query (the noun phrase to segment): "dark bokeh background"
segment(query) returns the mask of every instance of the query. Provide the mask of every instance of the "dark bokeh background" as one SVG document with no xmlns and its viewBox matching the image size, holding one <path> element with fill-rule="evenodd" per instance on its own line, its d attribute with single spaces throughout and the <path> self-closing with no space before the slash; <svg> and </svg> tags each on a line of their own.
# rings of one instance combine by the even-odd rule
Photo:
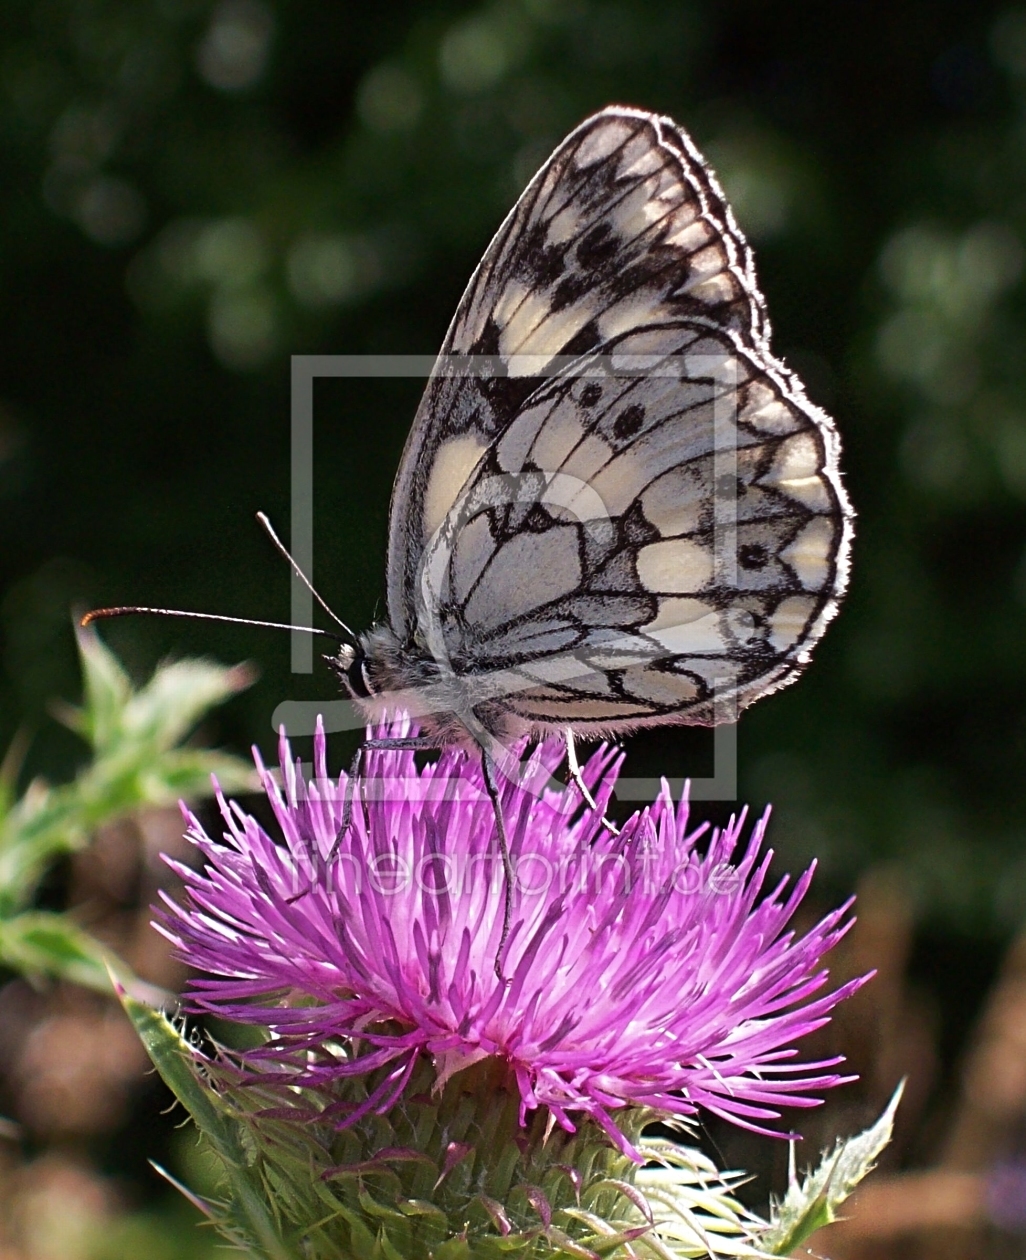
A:
<svg viewBox="0 0 1026 1260">
<path fill-rule="evenodd" d="M 913 978 L 931 998 L 949 1074 L 1004 947 L 1026 914 L 1026 285 L 1026 10 L 972 0 L 898 0 L 824 5 L 800 0 L 539 0 L 371 5 L 320 0 L 7 0 L 0 12 L 0 651 L 0 746 L 22 725 L 36 733 L 26 772 L 66 773 L 79 750 L 46 715 L 47 700 L 77 687 L 68 607 L 107 602 L 156 603 L 260 617 L 288 616 L 288 574 L 252 522 L 257 508 L 288 525 L 290 353 L 435 351 L 473 266 L 523 184 L 557 140 L 589 111 L 615 100 L 670 113 L 689 128 L 716 168 L 755 247 L 780 353 L 806 376 L 811 395 L 838 417 L 859 525 L 850 597 L 803 681 L 744 716 L 739 736 L 741 796 L 777 805 L 773 836 L 785 867 L 820 858 L 824 902 L 850 891 L 866 871 L 883 871 L 914 925 Z M 325 383 L 316 394 L 316 580 L 330 602 L 357 627 L 381 611 L 388 491 L 420 389 L 415 381 Z M 170 651 L 258 661 L 263 681 L 224 712 L 208 733 L 230 746 L 271 745 L 270 714 L 281 699 L 335 695 L 328 671 L 291 676 L 287 635 L 139 620 L 109 625 L 105 637 L 140 672 Z M 646 738 L 632 754 L 639 771 L 707 772 L 708 744 L 679 735 Z"/>
</svg>

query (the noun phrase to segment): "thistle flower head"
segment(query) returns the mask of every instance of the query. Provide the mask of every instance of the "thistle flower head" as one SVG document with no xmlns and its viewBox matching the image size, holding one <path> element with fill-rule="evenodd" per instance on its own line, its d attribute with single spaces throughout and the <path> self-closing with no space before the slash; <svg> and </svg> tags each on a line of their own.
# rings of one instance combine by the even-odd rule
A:
<svg viewBox="0 0 1026 1260">
<path fill-rule="evenodd" d="M 342 1126 L 393 1106 L 426 1058 L 433 1063 L 437 1088 L 462 1068 L 493 1059 L 519 1101 L 521 1123 L 538 1107 L 570 1133 L 583 1115 L 591 1117 L 622 1151 L 637 1158 L 622 1108 L 686 1117 L 701 1108 L 760 1132 L 779 1119 L 781 1106 L 815 1106 L 817 1092 L 846 1080 L 832 1070 L 839 1060 L 800 1062 L 793 1043 L 827 1022 L 830 1010 L 860 982 L 827 992 L 823 956 L 848 928 L 844 906 L 799 937 L 788 927 L 813 874 L 767 888 L 766 814 L 745 837 L 744 812 L 721 830 L 690 826 L 687 798 L 675 806 L 667 788 L 614 837 L 600 823 L 622 758 L 608 747 L 595 752 L 582 771 L 601 813 L 582 808 L 572 790 L 548 785 L 563 756 L 562 747 L 542 744 L 527 757 L 521 781 L 504 783 L 501 801 L 515 873 L 512 927 L 495 970 L 502 939 L 504 888 L 493 809 L 475 756 L 453 749 L 419 770 L 410 751 L 369 751 L 350 828 L 339 837 L 347 776 L 328 777 L 323 731 L 315 737 L 314 776 L 306 780 L 282 736 L 281 783 L 258 761 L 262 780 L 284 841 L 275 842 L 254 818 L 220 797 L 225 843 L 214 842 L 191 815 L 188 832 L 206 860 L 202 872 L 176 866 L 187 887 L 187 904 L 166 903 L 159 926 L 202 977 L 191 982 L 192 1009 L 268 1028 L 270 1040 L 245 1054 L 255 1069 L 315 1088 L 363 1075 L 374 1082 L 361 1106 L 337 1117 Z M 400 722 L 376 735 L 407 736 L 410 727 Z"/>
</svg>

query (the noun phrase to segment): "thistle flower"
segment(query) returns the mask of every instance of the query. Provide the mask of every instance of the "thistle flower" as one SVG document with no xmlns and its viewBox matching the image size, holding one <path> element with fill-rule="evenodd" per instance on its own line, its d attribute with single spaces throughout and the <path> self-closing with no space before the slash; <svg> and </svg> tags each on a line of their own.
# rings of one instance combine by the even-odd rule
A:
<svg viewBox="0 0 1026 1260">
<path fill-rule="evenodd" d="M 207 862 L 201 873 L 172 864 L 186 883 L 188 904 L 168 903 L 158 925 L 185 961 L 205 975 L 190 986 L 191 1009 L 269 1029 L 269 1040 L 241 1057 L 262 1079 L 318 1090 L 357 1078 L 368 1083 L 358 1104 L 335 1104 L 339 1130 L 393 1107 L 425 1063 L 433 1064 L 436 1091 L 461 1070 L 489 1061 L 519 1101 L 520 1124 L 537 1108 L 569 1134 L 588 1116 L 621 1152 L 637 1160 L 638 1115 L 685 1118 L 701 1108 L 758 1132 L 770 1132 L 782 1106 L 812 1107 L 818 1092 L 847 1080 L 831 1070 L 840 1060 L 799 1062 L 793 1043 L 826 1023 L 831 1009 L 861 981 L 827 992 L 823 956 L 851 925 L 844 905 L 799 938 L 787 927 L 813 878 L 811 866 L 788 892 L 786 879 L 765 891 L 771 851 L 762 852 L 768 812 L 744 841 L 745 812 L 720 830 L 689 826 L 687 798 L 675 806 L 667 788 L 614 837 L 600 825 L 622 758 L 608 747 L 595 752 L 582 771 L 601 808 L 573 808 L 572 790 L 545 786 L 562 758 L 561 747 L 542 744 L 527 757 L 523 779 L 503 785 L 501 802 L 515 871 L 512 927 L 495 971 L 503 924 L 503 887 L 492 807 L 476 759 L 454 749 L 420 770 L 410 752 L 370 751 L 351 827 L 339 837 L 347 779 L 328 777 L 323 730 L 315 738 L 314 777 L 306 782 L 282 735 L 280 785 L 257 758 L 262 780 L 285 843 L 276 843 L 251 815 L 219 796 L 226 844 L 215 843 L 189 814 L 189 834 Z M 403 722 L 377 734 L 408 735 Z"/>
</svg>

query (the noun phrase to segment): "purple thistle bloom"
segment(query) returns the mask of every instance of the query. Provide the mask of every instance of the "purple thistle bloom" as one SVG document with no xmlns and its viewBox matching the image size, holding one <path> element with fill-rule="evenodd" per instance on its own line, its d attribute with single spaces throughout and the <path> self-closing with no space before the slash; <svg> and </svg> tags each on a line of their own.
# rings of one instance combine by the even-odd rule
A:
<svg viewBox="0 0 1026 1260">
<path fill-rule="evenodd" d="M 619 1107 L 645 1107 L 669 1115 L 693 1115 L 699 1107 L 761 1133 L 785 1106 L 809 1107 L 821 1101 L 809 1094 L 852 1079 L 830 1071 L 841 1059 L 799 1063 L 792 1043 L 828 1022 L 829 1011 L 863 981 L 821 994 L 828 977 L 821 959 L 851 925 L 843 905 L 800 938 L 786 928 L 808 888 L 813 867 L 787 893 L 785 879 L 760 899 L 772 852 L 761 853 L 768 811 L 743 843 L 744 812 L 723 830 L 688 830 L 689 804 L 674 805 L 667 788 L 614 837 L 573 792 L 544 788 L 563 757 L 561 745 L 541 745 L 530 754 L 521 784 L 504 783 L 502 804 L 515 868 L 514 918 L 497 977 L 494 964 L 502 933 L 504 887 L 493 812 L 476 758 L 456 749 L 419 771 L 410 752 L 369 752 L 362 789 L 368 798 L 335 848 L 347 777 L 328 778 L 323 730 L 315 738 L 315 778 L 306 783 L 281 737 L 282 788 L 256 759 L 285 843 L 275 843 L 252 817 L 219 796 L 227 845 L 214 842 L 188 813 L 189 835 L 207 861 L 202 873 L 170 862 L 187 884 L 188 904 L 168 902 L 158 925 L 187 963 L 207 975 L 190 985 L 191 1009 L 269 1028 L 272 1039 L 246 1055 L 251 1064 L 313 1087 L 385 1069 L 366 1102 L 339 1123 L 394 1105 L 423 1053 L 432 1056 L 439 1080 L 492 1055 L 504 1062 L 525 1114 L 541 1106 L 572 1133 L 572 1112 L 591 1116 L 625 1153 L 638 1157 L 612 1116 Z M 603 747 L 585 765 L 584 776 L 603 810 L 623 757 Z M 408 735 L 410 726 L 399 722 L 384 734 Z"/>
</svg>

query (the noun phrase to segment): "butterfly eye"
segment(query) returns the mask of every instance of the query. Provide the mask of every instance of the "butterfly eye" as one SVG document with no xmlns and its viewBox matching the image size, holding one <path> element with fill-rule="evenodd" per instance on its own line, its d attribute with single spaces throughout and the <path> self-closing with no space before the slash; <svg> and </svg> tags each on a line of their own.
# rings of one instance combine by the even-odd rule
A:
<svg viewBox="0 0 1026 1260">
<path fill-rule="evenodd" d="M 376 693 L 368 680 L 365 658 L 359 657 L 340 671 L 342 679 L 347 689 L 354 699 L 367 699 Z"/>
<path fill-rule="evenodd" d="M 345 643 L 335 656 L 327 659 L 339 678 L 343 681 L 347 689 L 355 699 L 365 699 L 377 693 L 370 680 L 367 670 L 367 658 L 362 650 Z"/>
</svg>

